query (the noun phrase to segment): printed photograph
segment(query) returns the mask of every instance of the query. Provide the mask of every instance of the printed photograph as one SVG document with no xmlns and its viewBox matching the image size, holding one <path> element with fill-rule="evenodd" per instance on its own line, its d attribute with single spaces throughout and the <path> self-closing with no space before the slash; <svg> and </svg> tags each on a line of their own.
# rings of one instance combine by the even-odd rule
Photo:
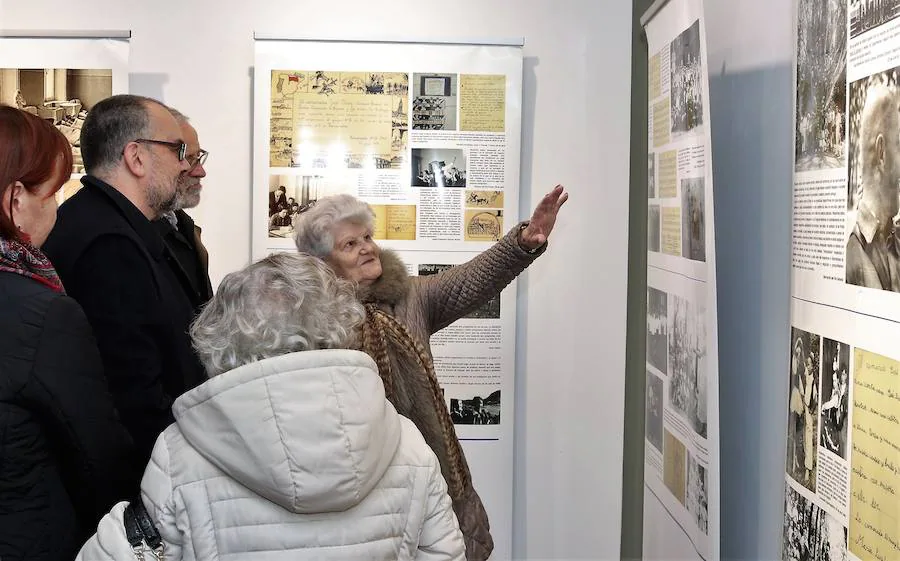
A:
<svg viewBox="0 0 900 561">
<path fill-rule="evenodd" d="M 450 399 L 450 415 L 454 425 L 495 425 L 500 423 L 501 392 L 499 389 L 487 395 L 474 395 L 462 396 L 458 394 Z"/>
<path fill-rule="evenodd" d="M 705 217 L 704 178 L 681 179 L 681 190 L 682 206 L 681 210 L 682 230 L 682 257 L 701 262 L 705 261 Z"/>
<path fill-rule="evenodd" d="M 650 204 L 652 205 L 648 205 L 648 216 L 647 245 L 648 251 L 655 252 L 659 252 L 660 250 L 661 222 L 660 224 L 660 205 Z"/>
<path fill-rule="evenodd" d="M 466 158 L 463 149 L 455 149 L 413 148 L 412 153 L 412 187 L 466 187 Z"/>
<path fill-rule="evenodd" d="M 663 480 L 667 488 L 678 500 L 683 505 L 685 504 L 686 494 L 686 472 L 687 452 L 684 444 L 675 436 L 664 428 Z"/>
<path fill-rule="evenodd" d="M 900 14 L 900 0 L 850 0 L 850 29 L 851 37 L 855 37 L 877 27 L 894 19 Z"/>
<path fill-rule="evenodd" d="M 799 0 L 798 15 L 798 34 L 795 133 L 795 167 L 797 172 L 845 167 L 846 108 L 846 56 L 847 52 L 846 29 L 846 2 L 839 0 Z"/>
<path fill-rule="evenodd" d="M 648 198 L 652 199 L 656 197 L 656 188 L 655 165 L 655 153 L 648 153 Z"/>
<path fill-rule="evenodd" d="M 820 423 L 820 445 L 843 459 L 847 460 L 847 439 L 848 423 L 850 348 L 847 344 L 823 338 L 822 345 L 822 365 Z"/>
<path fill-rule="evenodd" d="M 294 233 L 294 223 L 298 216 L 314 205 L 319 198 L 345 191 L 337 190 L 329 190 L 326 186 L 325 177 L 312 175 L 284 175 L 274 174 L 269 176 L 268 201 L 268 237 L 273 238 L 291 238 Z"/>
<path fill-rule="evenodd" d="M 672 41 L 670 46 L 671 112 L 671 130 L 673 137 L 680 133 L 686 133 L 703 124 L 703 107 L 702 92 L 703 76 L 701 63 L 699 19 Z"/>
<path fill-rule="evenodd" d="M 699 304 L 672 294 L 669 306 L 669 356 L 670 370 L 668 394 L 669 404 L 688 422 L 690 427 L 702 438 L 707 438 L 707 382 L 706 378 L 707 362 L 705 309 Z"/>
<path fill-rule="evenodd" d="M 812 492 L 816 491 L 817 448 L 820 357 L 820 336 L 792 327 L 792 341 L 789 398 L 789 419 L 788 424 L 786 470 L 789 476 Z"/>
<path fill-rule="evenodd" d="M 464 318 L 477 319 L 498 319 L 500 316 L 500 295 L 498 294 L 477 308 L 463 316 Z M 453 267 L 453 265 L 443 264 L 420 264 L 418 267 L 418 276 L 424 276 L 438 274 Z"/>
<path fill-rule="evenodd" d="M 663 380 L 654 374 L 647 372 L 646 407 L 646 438 L 654 448 L 663 453 Z"/>
<path fill-rule="evenodd" d="M 464 213 L 465 230 L 464 233 L 464 240 L 468 242 L 497 242 L 505 233 L 503 222 L 503 210 L 483 209 L 466 209 Z"/>
<path fill-rule="evenodd" d="M 667 347 L 668 343 L 667 336 L 668 331 L 667 306 L 667 293 L 652 287 L 648 287 L 647 352 L 647 361 L 664 375 L 668 375 L 667 360 L 668 355 Z"/>
<path fill-rule="evenodd" d="M 457 130 L 457 74 L 413 74 L 413 81 L 414 95 L 412 103 L 412 130 Z"/>
<path fill-rule="evenodd" d="M 707 469 L 697 461 L 694 455 L 689 452 L 688 457 L 687 482 L 686 493 L 686 507 L 688 511 L 692 516 L 698 528 L 704 535 L 708 534 L 708 486 Z"/>
<path fill-rule="evenodd" d="M 15 107 L 49 121 L 65 135 L 73 150 L 73 174 L 84 174 L 84 168 L 80 148 L 80 132 L 87 114 L 96 103 L 112 95 L 112 72 L 108 69 L 85 69 L 47 68 L 27 69 L 1 68 L 0 73 L 0 103 Z"/>
<path fill-rule="evenodd" d="M 847 544 L 848 534 L 847 529 L 838 520 L 804 497 L 788 485 L 786 485 L 782 548 L 782 561 L 848 561 Z"/>
<path fill-rule="evenodd" d="M 900 118 L 897 111 L 900 68 L 894 68 L 851 83 L 849 91 L 849 127 L 848 206 L 847 223 L 853 225 L 846 244 L 845 275 L 846 283 L 875 289 L 900 292 L 900 245 L 897 238 L 898 213 L 900 207 Z"/>
</svg>

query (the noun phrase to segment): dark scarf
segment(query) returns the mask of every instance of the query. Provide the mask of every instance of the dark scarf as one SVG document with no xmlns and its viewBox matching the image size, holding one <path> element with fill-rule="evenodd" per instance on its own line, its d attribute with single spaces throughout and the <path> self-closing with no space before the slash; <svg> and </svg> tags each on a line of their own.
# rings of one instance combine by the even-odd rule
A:
<svg viewBox="0 0 900 561">
<path fill-rule="evenodd" d="M 29 243 L 16 240 L 11 240 L 0 237 L 0 271 L 16 273 L 33 279 L 61 294 L 65 294 L 64 287 L 51 262 L 40 250 Z"/>
</svg>

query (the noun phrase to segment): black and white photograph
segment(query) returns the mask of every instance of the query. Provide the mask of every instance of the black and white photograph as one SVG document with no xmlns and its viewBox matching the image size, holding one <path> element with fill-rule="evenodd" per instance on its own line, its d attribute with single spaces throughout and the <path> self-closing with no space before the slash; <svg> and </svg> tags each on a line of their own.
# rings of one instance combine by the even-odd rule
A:
<svg viewBox="0 0 900 561">
<path fill-rule="evenodd" d="M 900 15 L 900 0 L 850 0 L 850 28 L 851 38 L 855 37 L 859 35 L 895 19 Z"/>
<path fill-rule="evenodd" d="M 703 104 L 702 95 L 703 75 L 701 63 L 701 50 L 699 19 L 673 40 L 670 46 L 671 110 L 671 131 L 676 138 L 679 133 L 686 133 L 703 124 Z"/>
<path fill-rule="evenodd" d="M 704 307 L 696 303 L 672 294 L 669 304 L 669 355 L 670 371 L 668 393 L 669 404 L 687 420 L 691 428 L 702 438 L 707 437 L 707 379 L 706 316 Z"/>
<path fill-rule="evenodd" d="M 662 454 L 663 450 L 663 389 L 664 387 L 662 379 L 648 371 L 647 376 L 646 401 L 646 422 L 645 429 L 647 441 Z"/>
<path fill-rule="evenodd" d="M 682 205 L 681 210 L 682 232 L 682 257 L 696 261 L 705 262 L 705 219 L 704 177 L 681 179 L 681 193 Z"/>
<path fill-rule="evenodd" d="M 667 360 L 668 355 L 667 330 L 668 326 L 667 311 L 667 302 L 668 296 L 666 292 L 648 286 L 647 353 L 647 361 L 664 375 L 668 375 Z"/>
<path fill-rule="evenodd" d="M 474 310 L 463 316 L 464 318 L 475 319 L 498 319 L 500 316 L 500 308 L 501 298 L 498 293 L 489 300 Z M 418 275 L 423 276 L 437 274 L 452 268 L 452 265 L 444 264 L 420 264 L 418 267 Z"/>
<path fill-rule="evenodd" d="M 799 0 L 798 15 L 798 35 L 795 134 L 795 167 L 797 172 L 826 169 L 841 168 L 845 165 L 846 110 L 846 56 L 847 52 L 846 29 L 846 2 L 839 0 Z"/>
<path fill-rule="evenodd" d="M 501 393 L 499 389 L 488 394 L 473 394 L 462 396 L 457 393 L 455 397 L 450 397 L 450 415 L 454 425 L 495 425 L 500 423 Z"/>
<path fill-rule="evenodd" d="M 848 411 L 849 403 L 849 382 L 850 348 L 847 344 L 823 338 L 822 347 L 821 405 L 820 410 L 820 445 L 834 454 L 846 460 L 847 456 Z"/>
<path fill-rule="evenodd" d="M 413 74 L 412 129 L 417 130 L 457 130 L 457 74 Z"/>
<path fill-rule="evenodd" d="M 648 198 L 652 199 L 656 197 L 656 188 L 655 165 L 655 153 L 648 153 Z"/>
<path fill-rule="evenodd" d="M 786 485 L 782 548 L 782 561 L 847 561 L 848 557 L 847 549 L 848 537 L 847 529 L 841 522 L 793 489 L 790 485 Z"/>
<path fill-rule="evenodd" d="M 412 187 L 466 187 L 466 159 L 464 151 L 460 149 L 443 148 L 439 149 L 429 148 L 413 148 L 412 153 Z"/>
<path fill-rule="evenodd" d="M 816 492 L 817 448 L 819 389 L 819 376 L 821 361 L 821 336 L 792 327 L 792 339 L 790 373 L 788 433 L 787 438 L 786 471 L 789 476 L 812 492 Z"/>
<path fill-rule="evenodd" d="M 707 468 L 698 462 L 694 454 L 689 452 L 688 457 L 687 480 L 685 506 L 692 517 L 698 528 L 704 535 L 708 534 L 708 483 Z"/>
<path fill-rule="evenodd" d="M 269 179 L 268 200 L 268 237 L 273 238 L 291 238 L 294 233 L 294 224 L 298 216 L 316 203 L 317 199 L 333 193 L 327 192 L 324 177 L 307 175 L 286 175 L 272 174 Z"/>
<path fill-rule="evenodd" d="M 71 145 L 73 153 L 73 174 L 84 174 L 84 166 L 80 149 L 80 132 L 87 114 L 96 103 L 112 95 L 112 72 L 108 69 L 33 68 L 29 69 L 1 68 L 0 73 L 0 103 L 15 107 L 48 121 L 61 131 Z"/>
<path fill-rule="evenodd" d="M 661 226 L 660 206 L 658 205 L 652 204 L 648 206 L 648 211 L 647 250 L 653 252 L 660 252 Z"/>
<path fill-rule="evenodd" d="M 845 283 L 874 289 L 900 292 L 900 242 L 898 238 L 898 212 L 900 204 L 900 118 L 897 111 L 900 68 L 894 68 L 851 83 L 849 90 L 849 127 L 848 206 L 847 223 L 853 227 L 847 238 L 845 260 Z"/>
</svg>

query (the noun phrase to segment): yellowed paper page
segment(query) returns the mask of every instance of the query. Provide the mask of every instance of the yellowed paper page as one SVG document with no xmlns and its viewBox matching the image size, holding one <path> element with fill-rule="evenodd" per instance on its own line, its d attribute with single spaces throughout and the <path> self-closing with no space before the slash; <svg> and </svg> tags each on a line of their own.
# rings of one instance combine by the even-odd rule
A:
<svg viewBox="0 0 900 561">
<path fill-rule="evenodd" d="M 658 53 L 649 59 L 649 100 L 653 100 L 661 95 L 661 55 Z"/>
<path fill-rule="evenodd" d="M 373 238 L 377 240 L 382 240 L 387 239 L 387 205 L 383 205 L 369 204 L 369 206 L 375 214 L 373 232 Z"/>
<path fill-rule="evenodd" d="M 653 147 L 658 148 L 667 144 L 670 142 L 670 112 L 671 100 L 667 96 L 653 105 L 652 125 L 653 127 Z"/>
<path fill-rule="evenodd" d="M 503 210 L 465 210 L 465 241 L 476 241 L 480 242 L 491 241 L 498 241 L 503 234 Z"/>
<path fill-rule="evenodd" d="M 662 207 L 662 230 L 661 234 L 662 238 L 662 252 L 668 254 L 681 257 L 681 209 L 678 207 Z"/>
<path fill-rule="evenodd" d="M 369 96 L 346 94 L 323 95 L 315 93 L 295 94 L 295 113 L 296 117 L 293 141 L 301 163 L 306 156 L 311 158 L 322 157 L 333 158 L 342 164 L 346 157 L 358 157 L 361 163 L 366 157 L 387 156 L 391 153 L 391 98 L 387 96 Z"/>
<path fill-rule="evenodd" d="M 506 80 L 504 75 L 481 75 L 461 74 L 459 83 L 460 105 L 460 131 L 505 132 L 505 94 Z"/>
<path fill-rule="evenodd" d="M 664 482 L 666 486 L 682 505 L 685 504 L 686 472 L 686 449 L 683 443 L 679 440 L 667 430 L 665 430 L 664 449 Z"/>
<path fill-rule="evenodd" d="M 503 191 L 489 190 L 466 190 L 465 206 L 468 208 L 503 208 L 504 204 L 504 198 Z"/>
<path fill-rule="evenodd" d="M 386 239 L 393 240 L 416 240 L 416 205 L 388 205 L 386 208 Z"/>
<path fill-rule="evenodd" d="M 673 150 L 672 151 L 662 152 L 659 155 L 659 198 L 675 198 L 677 195 L 677 151 Z"/>
<path fill-rule="evenodd" d="M 900 484 L 900 386 L 900 365 L 898 361 L 857 348 L 854 352 L 854 376 L 852 420 L 851 483 L 849 541 L 850 550 L 863 561 L 900 559 L 900 505 L 897 494 Z"/>
</svg>

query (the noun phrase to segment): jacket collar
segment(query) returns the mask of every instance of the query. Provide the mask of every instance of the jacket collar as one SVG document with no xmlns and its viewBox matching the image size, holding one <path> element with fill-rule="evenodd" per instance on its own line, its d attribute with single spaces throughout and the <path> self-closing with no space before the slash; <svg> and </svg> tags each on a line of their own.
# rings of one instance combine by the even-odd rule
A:
<svg viewBox="0 0 900 561">
<path fill-rule="evenodd" d="M 147 250 L 154 259 L 159 260 L 163 257 L 165 246 L 163 240 L 152 224 L 130 200 L 108 183 L 94 176 L 86 175 L 81 180 L 84 186 L 105 196 L 125 219 L 143 242 Z"/>
<path fill-rule="evenodd" d="M 411 281 L 407 272 L 406 267 L 401 259 L 394 251 L 382 249 L 380 257 L 382 268 L 382 275 L 368 287 L 360 287 L 358 292 L 360 300 L 365 303 L 379 303 L 391 305 L 396 305 L 405 298 L 409 290 Z"/>
</svg>

